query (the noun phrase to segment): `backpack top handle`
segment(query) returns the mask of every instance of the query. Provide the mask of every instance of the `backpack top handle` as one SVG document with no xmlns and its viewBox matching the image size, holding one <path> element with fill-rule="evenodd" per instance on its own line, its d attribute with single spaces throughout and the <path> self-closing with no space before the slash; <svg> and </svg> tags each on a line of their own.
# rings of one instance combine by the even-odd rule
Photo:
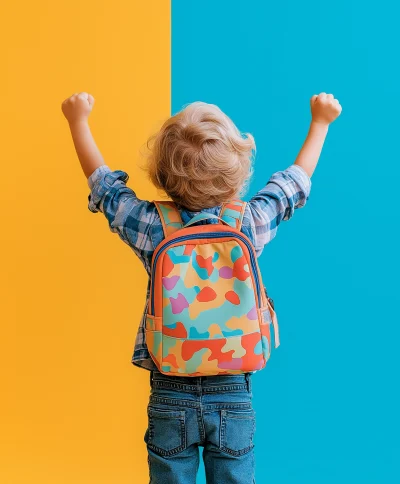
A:
<svg viewBox="0 0 400 484">
<path fill-rule="evenodd" d="M 229 223 L 220 217 L 212 214 L 210 213 L 201 212 L 193 217 L 191 219 L 188 223 L 184 225 L 185 228 L 193 224 L 203 220 L 211 219 L 215 219 L 219 220 L 219 222 L 228 226 L 232 226 Z"/>
<path fill-rule="evenodd" d="M 205 212 L 201 212 L 196 215 L 185 225 L 184 225 L 179 211 L 174 202 L 170 201 L 153 201 L 156 207 L 160 217 L 165 237 L 166 237 L 185 227 L 189 226 L 197 222 L 211 218 L 215 218 L 219 220 L 220 223 L 230 226 L 239 230 L 241 229 L 246 203 L 238 198 L 222 204 L 219 216 Z"/>
</svg>

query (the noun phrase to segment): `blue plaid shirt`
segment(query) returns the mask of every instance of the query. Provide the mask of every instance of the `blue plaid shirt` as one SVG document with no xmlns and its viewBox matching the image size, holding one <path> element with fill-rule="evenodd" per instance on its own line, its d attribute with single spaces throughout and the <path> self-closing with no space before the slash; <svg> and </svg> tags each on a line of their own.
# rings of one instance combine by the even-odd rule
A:
<svg viewBox="0 0 400 484">
<path fill-rule="evenodd" d="M 129 246 L 142 262 L 149 276 L 152 256 L 156 247 L 164 238 L 161 221 L 155 206 L 152 202 L 139 199 L 133 190 L 126 185 L 130 175 L 121 170 L 112 170 L 105 164 L 97 168 L 88 179 L 88 183 L 90 190 L 88 207 L 91 212 L 102 212 L 108 221 L 110 230 L 118 235 Z M 288 220 L 293 216 L 294 210 L 304 206 L 309 196 L 311 185 L 311 180 L 303 169 L 297 165 L 292 165 L 287 169 L 273 174 L 267 184 L 247 202 L 243 220 L 242 231 L 252 242 L 259 257 L 265 245 L 275 237 L 279 222 Z M 157 369 L 146 347 L 144 327 L 147 305 L 147 299 L 145 309 L 140 322 L 131 361 L 135 365 L 150 370 Z M 181 209 L 181 215 L 184 225 L 197 213 Z M 221 206 L 217 206 L 202 210 L 218 216 Z M 217 219 L 209 219 L 198 223 L 218 223 Z M 150 297 L 148 288 L 146 298 Z"/>
</svg>

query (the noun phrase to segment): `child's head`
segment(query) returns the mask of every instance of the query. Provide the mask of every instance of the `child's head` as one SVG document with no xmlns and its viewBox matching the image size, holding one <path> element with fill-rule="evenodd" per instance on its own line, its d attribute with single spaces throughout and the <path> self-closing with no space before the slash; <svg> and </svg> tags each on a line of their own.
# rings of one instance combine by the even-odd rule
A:
<svg viewBox="0 0 400 484">
<path fill-rule="evenodd" d="M 215 105 L 202 102 L 193 102 L 165 122 L 159 131 L 149 139 L 147 146 L 151 149 L 147 168 L 151 180 L 157 188 L 163 189 L 174 202 L 190 210 L 195 211 L 215 206 L 243 194 L 252 172 L 252 157 L 255 144 L 253 136 L 247 132 L 245 139 L 230 118 Z"/>
</svg>

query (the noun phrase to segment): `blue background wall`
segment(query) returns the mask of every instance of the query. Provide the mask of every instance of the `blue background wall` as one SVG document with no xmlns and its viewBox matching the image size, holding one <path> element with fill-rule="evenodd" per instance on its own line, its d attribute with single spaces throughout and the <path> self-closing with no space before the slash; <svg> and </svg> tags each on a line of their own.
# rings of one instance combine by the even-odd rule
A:
<svg viewBox="0 0 400 484">
<path fill-rule="evenodd" d="M 257 412 L 256 461 L 258 482 L 279 484 L 400 483 L 399 356 L 398 272 L 399 182 L 398 130 L 399 126 L 398 11 L 387 1 L 371 4 L 353 0 L 329 2 L 305 1 L 211 1 L 191 2 L 172 0 L 172 112 L 177 112 L 185 103 L 201 100 L 219 105 L 244 132 L 252 132 L 257 142 L 256 170 L 249 195 L 260 189 L 274 171 L 284 169 L 294 161 L 306 135 L 310 119 L 309 99 L 314 93 L 331 92 L 340 100 L 343 110 L 341 117 L 331 126 L 319 165 L 312 179 L 313 185 L 307 207 L 296 212 L 292 220 L 281 225 L 276 239 L 267 246 L 260 260 L 266 284 L 277 308 L 281 330 L 281 345 L 263 371 L 254 375 L 254 405 Z M 199 482 L 205 482 L 203 471 Z"/>
</svg>

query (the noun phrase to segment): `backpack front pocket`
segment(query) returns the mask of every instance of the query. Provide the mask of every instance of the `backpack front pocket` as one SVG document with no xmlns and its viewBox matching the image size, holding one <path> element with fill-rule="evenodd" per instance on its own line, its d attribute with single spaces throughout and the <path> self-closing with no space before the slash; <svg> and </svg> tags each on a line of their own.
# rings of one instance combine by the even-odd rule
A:
<svg viewBox="0 0 400 484">
<path fill-rule="evenodd" d="M 208 376 L 222 374 L 238 374 L 255 371 L 263 368 L 266 361 L 263 352 L 261 334 L 259 330 L 250 334 L 234 336 L 227 338 L 201 339 L 184 339 L 162 335 L 162 364 L 160 371 L 170 375 L 193 376 Z"/>
</svg>

